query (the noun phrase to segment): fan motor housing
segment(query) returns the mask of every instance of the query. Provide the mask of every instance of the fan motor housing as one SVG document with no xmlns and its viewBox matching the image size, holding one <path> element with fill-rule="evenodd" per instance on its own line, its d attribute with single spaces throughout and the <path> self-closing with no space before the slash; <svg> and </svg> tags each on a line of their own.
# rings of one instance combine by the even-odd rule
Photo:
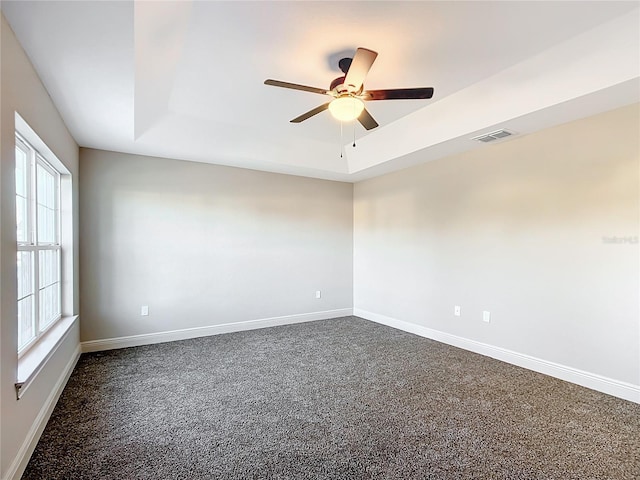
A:
<svg viewBox="0 0 640 480">
<path fill-rule="evenodd" d="M 333 90 L 340 86 L 344 84 L 345 76 L 343 76 L 335 79 L 331 82 L 329 90 Z"/>
<path fill-rule="evenodd" d="M 344 83 L 346 76 L 342 76 L 335 79 L 331 82 L 329 90 L 334 91 L 339 95 L 346 94 L 359 95 L 362 93 L 364 86 L 363 86 L 356 92 L 352 85 L 351 89 Z"/>
</svg>

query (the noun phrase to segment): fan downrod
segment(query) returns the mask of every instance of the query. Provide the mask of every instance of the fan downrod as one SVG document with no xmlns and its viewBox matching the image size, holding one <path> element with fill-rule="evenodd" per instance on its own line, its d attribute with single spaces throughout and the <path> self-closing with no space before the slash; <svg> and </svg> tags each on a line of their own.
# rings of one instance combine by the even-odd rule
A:
<svg viewBox="0 0 640 480">
<path fill-rule="evenodd" d="M 343 84 L 347 73 L 351 65 L 353 58 L 343 58 L 338 62 L 338 66 L 345 75 L 337 78 L 332 81 L 330 85 L 329 90 L 334 90 L 338 86 Z"/>
<path fill-rule="evenodd" d="M 343 59 L 339 60 L 338 65 L 341 71 L 346 75 L 353 60 L 352 58 L 341 58 Z"/>
</svg>

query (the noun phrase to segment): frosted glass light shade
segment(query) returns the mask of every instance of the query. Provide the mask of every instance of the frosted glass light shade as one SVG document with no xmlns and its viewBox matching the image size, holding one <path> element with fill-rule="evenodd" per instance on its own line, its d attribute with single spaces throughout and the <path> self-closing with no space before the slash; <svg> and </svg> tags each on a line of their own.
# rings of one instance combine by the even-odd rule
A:
<svg viewBox="0 0 640 480">
<path fill-rule="evenodd" d="M 334 117 L 335 118 L 341 121 L 352 121 L 359 117 L 364 109 L 364 105 L 363 101 L 357 98 L 349 96 L 344 96 L 334 99 L 329 105 L 329 110 Z"/>
</svg>

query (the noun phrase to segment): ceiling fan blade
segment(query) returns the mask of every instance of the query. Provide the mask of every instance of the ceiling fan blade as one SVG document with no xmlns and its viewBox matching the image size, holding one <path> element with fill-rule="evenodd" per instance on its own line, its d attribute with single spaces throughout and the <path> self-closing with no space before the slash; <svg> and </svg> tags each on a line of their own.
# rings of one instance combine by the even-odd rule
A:
<svg viewBox="0 0 640 480">
<path fill-rule="evenodd" d="M 300 123 L 305 120 L 315 115 L 324 111 L 325 110 L 327 110 L 330 102 L 328 102 L 315 108 L 291 120 L 290 123 Z"/>
<path fill-rule="evenodd" d="M 373 118 L 366 108 L 362 111 L 362 112 L 360 116 L 359 115 L 358 120 L 366 130 L 370 130 L 375 128 L 379 126 L 375 119 Z"/>
<path fill-rule="evenodd" d="M 374 100 L 384 100 L 407 99 L 431 99 L 435 90 L 431 87 L 427 87 L 423 88 L 410 88 L 398 89 L 376 90 L 370 90 L 363 92 L 362 99 L 367 101 Z"/>
<path fill-rule="evenodd" d="M 358 48 L 346 75 L 344 85 L 353 89 L 354 92 L 359 92 L 368 73 L 378 54 L 377 52 L 363 48 Z"/>
<path fill-rule="evenodd" d="M 302 85 L 270 79 L 266 79 L 264 84 L 267 85 L 286 88 L 320 94 L 328 94 L 327 90 L 319 88 Z"/>
</svg>

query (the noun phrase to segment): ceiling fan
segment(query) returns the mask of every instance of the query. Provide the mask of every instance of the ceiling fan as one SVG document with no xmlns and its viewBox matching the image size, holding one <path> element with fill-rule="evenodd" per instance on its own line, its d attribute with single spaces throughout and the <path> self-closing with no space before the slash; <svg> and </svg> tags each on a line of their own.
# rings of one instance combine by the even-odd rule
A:
<svg viewBox="0 0 640 480">
<path fill-rule="evenodd" d="M 332 81 L 328 90 L 324 89 L 275 80 L 267 79 L 264 83 L 268 85 L 310 92 L 335 97 L 331 100 L 291 120 L 290 123 L 299 123 L 311 117 L 328 109 L 336 119 L 343 121 L 351 121 L 357 119 L 367 131 L 375 128 L 379 125 L 364 106 L 364 101 L 410 99 L 430 99 L 433 95 L 434 89 L 430 87 L 376 90 L 364 90 L 363 85 L 365 78 L 379 53 L 365 48 L 358 48 L 353 58 L 344 58 L 339 61 L 339 67 L 345 75 Z"/>
</svg>

